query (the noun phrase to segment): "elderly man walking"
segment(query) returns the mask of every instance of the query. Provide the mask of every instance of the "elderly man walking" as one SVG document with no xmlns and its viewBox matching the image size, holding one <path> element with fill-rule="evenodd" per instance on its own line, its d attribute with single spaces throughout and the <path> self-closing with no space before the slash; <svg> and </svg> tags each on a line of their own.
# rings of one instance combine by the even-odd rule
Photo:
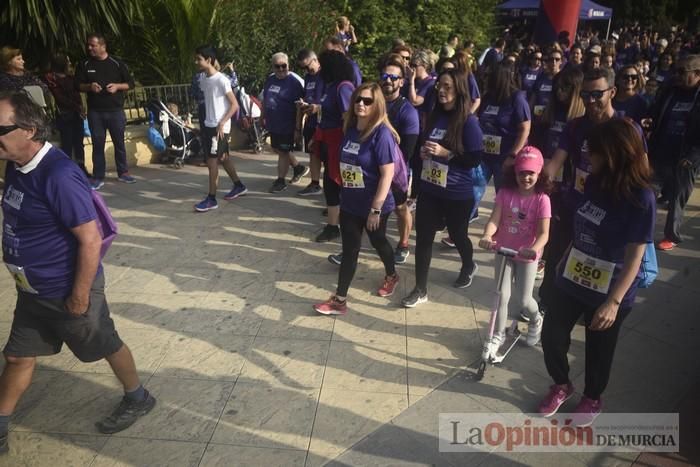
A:
<svg viewBox="0 0 700 467">
<path fill-rule="evenodd" d="M 8 422 L 20 398 L 30 384 L 37 357 L 60 353 L 63 343 L 84 363 L 106 359 L 124 388 L 125 395 L 113 413 L 95 424 L 101 433 L 115 433 L 125 429 L 153 408 L 156 401 L 140 383 L 132 354 L 116 332 L 104 294 L 104 276 L 100 258 L 102 239 L 96 221 L 96 213 L 86 176 L 64 153 L 46 141 L 51 132 L 43 111 L 22 92 L 0 94 L 0 160 L 6 160 L 5 187 L 2 200 L 3 220 L 3 259 L 17 285 L 17 302 L 9 339 L 3 351 L 6 363 L 0 378 L 0 453 L 8 451 Z"/>
</svg>

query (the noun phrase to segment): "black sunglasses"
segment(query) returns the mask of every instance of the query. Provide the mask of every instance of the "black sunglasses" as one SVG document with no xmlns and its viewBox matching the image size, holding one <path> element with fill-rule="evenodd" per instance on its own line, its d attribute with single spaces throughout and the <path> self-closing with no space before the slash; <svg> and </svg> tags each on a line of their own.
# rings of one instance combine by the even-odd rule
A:
<svg viewBox="0 0 700 467">
<path fill-rule="evenodd" d="M 395 74 L 383 73 L 380 76 L 380 80 L 383 81 L 396 81 L 402 78 L 401 76 Z"/>
<path fill-rule="evenodd" d="M 636 81 L 638 80 L 639 76 L 636 74 L 624 74 L 626 75 L 621 75 L 621 77 L 623 80 Z"/>
<path fill-rule="evenodd" d="M 374 99 L 370 97 L 357 96 L 355 100 L 355 104 L 357 104 L 361 102 L 366 106 L 370 106 L 374 103 Z"/>
<path fill-rule="evenodd" d="M 597 101 L 601 100 L 605 93 L 614 88 L 609 88 L 605 90 L 585 91 L 581 91 L 579 94 L 581 98 L 585 103 L 589 102 L 591 97 Z"/>
<path fill-rule="evenodd" d="M 0 126 L 0 136 L 3 136 L 15 130 L 21 128 L 17 125 L 9 125 L 7 126 Z"/>
<path fill-rule="evenodd" d="M 404 60 L 408 61 L 410 60 L 410 56 L 408 55 L 401 55 L 401 58 Z"/>
<path fill-rule="evenodd" d="M 285 64 L 275 64 L 274 67 L 275 69 L 282 70 L 287 69 L 288 65 L 289 64 L 283 63 Z"/>
</svg>

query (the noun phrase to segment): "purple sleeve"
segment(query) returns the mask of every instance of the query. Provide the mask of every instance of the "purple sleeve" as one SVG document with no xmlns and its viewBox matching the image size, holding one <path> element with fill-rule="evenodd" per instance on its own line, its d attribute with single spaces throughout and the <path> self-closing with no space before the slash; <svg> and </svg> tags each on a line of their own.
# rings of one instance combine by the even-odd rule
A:
<svg viewBox="0 0 700 467">
<path fill-rule="evenodd" d="M 655 202 L 655 195 L 651 189 L 643 190 L 639 199 L 642 207 L 634 206 L 634 209 L 630 209 L 631 214 L 625 235 L 625 239 L 626 243 L 652 243 L 654 234 L 655 222 L 655 213 L 656 209 Z"/>
<path fill-rule="evenodd" d="M 481 98 L 481 95 L 479 90 L 478 85 L 474 76 L 471 72 L 468 77 L 468 87 L 470 95 L 472 99 L 477 99 Z"/>
<path fill-rule="evenodd" d="M 74 164 L 68 165 L 68 161 L 56 164 L 46 182 L 46 191 L 47 197 L 50 201 L 52 210 L 59 222 L 68 229 L 74 228 L 89 222 L 97 218 L 90 191 L 86 178 Z"/>
<path fill-rule="evenodd" d="M 575 132 L 575 125 L 578 119 L 575 119 L 568 122 L 565 127 L 563 132 L 559 140 L 559 144 L 558 148 L 568 153 L 570 152 L 573 144 L 574 144 Z"/>
<path fill-rule="evenodd" d="M 396 143 L 390 130 L 384 126 L 377 129 L 378 133 L 375 143 L 374 150 L 374 156 L 378 165 L 386 165 L 394 163 L 393 155 L 394 147 Z"/>
<path fill-rule="evenodd" d="M 465 153 L 479 152 L 483 151 L 483 134 L 477 119 L 474 115 L 470 115 L 467 119 L 463 127 L 462 141 Z"/>
<path fill-rule="evenodd" d="M 523 91 L 516 92 L 513 104 L 514 105 L 513 112 L 513 116 L 516 122 L 520 123 L 531 120 L 530 108 L 526 98 L 526 93 Z"/>
<path fill-rule="evenodd" d="M 341 114 L 346 112 L 348 110 L 350 105 L 350 101 L 354 88 L 349 82 L 344 82 L 339 84 L 337 89 L 338 95 L 338 104 L 341 110 Z"/>
<path fill-rule="evenodd" d="M 408 101 L 402 107 L 399 119 L 401 123 L 401 128 L 397 129 L 401 135 L 420 135 L 420 126 L 418 112 Z"/>
</svg>

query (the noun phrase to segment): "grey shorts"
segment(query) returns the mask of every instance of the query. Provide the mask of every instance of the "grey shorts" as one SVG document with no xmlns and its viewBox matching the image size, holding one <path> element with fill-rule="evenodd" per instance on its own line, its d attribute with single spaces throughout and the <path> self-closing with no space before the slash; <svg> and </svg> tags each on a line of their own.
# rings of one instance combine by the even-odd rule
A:
<svg viewBox="0 0 700 467">
<path fill-rule="evenodd" d="M 90 302 L 88 310 L 81 316 L 70 315 L 66 309 L 63 300 L 41 298 L 19 291 L 10 336 L 3 352 L 6 356 L 17 357 L 32 357 L 58 354 L 64 342 L 77 358 L 84 362 L 98 361 L 118 351 L 123 345 L 110 316 L 104 292 L 104 274 L 98 274 L 90 291 Z"/>
</svg>

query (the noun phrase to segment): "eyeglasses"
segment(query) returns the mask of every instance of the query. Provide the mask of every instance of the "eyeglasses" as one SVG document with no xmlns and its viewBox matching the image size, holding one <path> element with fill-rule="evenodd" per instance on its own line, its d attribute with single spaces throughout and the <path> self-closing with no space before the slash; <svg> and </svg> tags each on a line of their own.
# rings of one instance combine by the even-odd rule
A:
<svg viewBox="0 0 700 467">
<path fill-rule="evenodd" d="M 596 101 L 601 100 L 605 93 L 613 88 L 612 87 L 605 90 L 585 91 L 580 91 L 579 95 L 585 103 L 589 102 L 592 97 Z"/>
<path fill-rule="evenodd" d="M 401 76 L 393 74 L 386 73 L 382 73 L 380 76 L 380 80 L 383 81 L 396 81 L 402 78 Z"/>
<path fill-rule="evenodd" d="M 15 130 L 21 128 L 17 125 L 9 125 L 7 126 L 0 126 L 0 136 L 3 136 Z"/>
<path fill-rule="evenodd" d="M 370 97 L 357 96 L 355 100 L 355 104 L 359 104 L 361 101 L 365 106 L 369 106 L 374 103 L 374 99 Z"/>
<path fill-rule="evenodd" d="M 636 74 L 624 74 L 626 75 L 621 75 L 621 78 L 626 81 L 637 81 L 639 78 L 640 77 Z"/>
<path fill-rule="evenodd" d="M 274 68 L 278 70 L 283 70 L 287 69 L 288 65 L 289 64 L 283 63 L 281 64 L 274 64 Z"/>
<path fill-rule="evenodd" d="M 410 55 L 401 55 L 401 58 L 406 61 L 409 61 L 410 59 Z"/>
</svg>

